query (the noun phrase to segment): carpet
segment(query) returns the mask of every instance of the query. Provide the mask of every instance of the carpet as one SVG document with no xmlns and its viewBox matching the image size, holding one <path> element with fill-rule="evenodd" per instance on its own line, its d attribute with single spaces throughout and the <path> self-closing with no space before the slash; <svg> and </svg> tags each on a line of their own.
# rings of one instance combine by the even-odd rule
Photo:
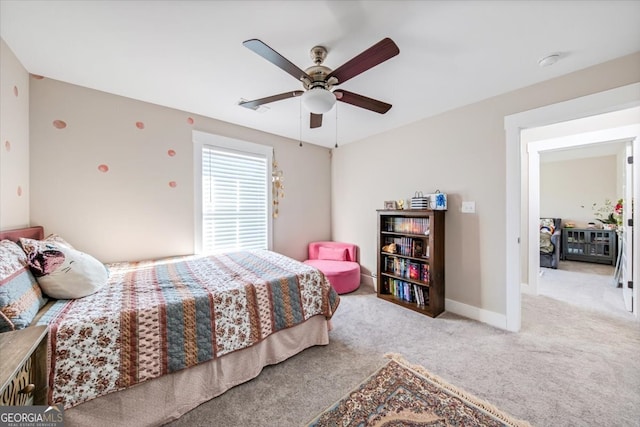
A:
<svg viewBox="0 0 640 427">
<path fill-rule="evenodd" d="M 516 419 L 499 410 L 492 405 L 456 388 L 443 380 L 431 374 L 424 368 L 418 365 L 412 365 L 397 354 L 388 354 L 389 361 L 345 397 L 326 410 L 309 423 L 308 427 L 341 426 L 365 426 L 388 427 L 411 426 L 415 427 L 430 426 L 496 426 L 531 427 L 528 422 Z"/>
</svg>

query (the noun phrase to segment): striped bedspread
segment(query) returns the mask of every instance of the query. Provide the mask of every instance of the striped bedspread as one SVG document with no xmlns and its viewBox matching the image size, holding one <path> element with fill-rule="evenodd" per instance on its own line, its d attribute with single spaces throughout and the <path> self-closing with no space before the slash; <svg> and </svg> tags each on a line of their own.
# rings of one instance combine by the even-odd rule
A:
<svg viewBox="0 0 640 427">
<path fill-rule="evenodd" d="M 249 251 L 212 256 L 190 256 L 151 261 L 109 264 L 110 282 L 97 293 L 77 300 L 58 301 L 38 323 L 49 324 L 51 353 L 49 403 L 64 405 L 68 408 L 99 396 L 239 350 L 256 344 L 271 334 L 298 324 L 317 314 L 330 318 L 339 304 L 339 297 L 321 272 L 300 262 L 270 251 Z"/>
</svg>

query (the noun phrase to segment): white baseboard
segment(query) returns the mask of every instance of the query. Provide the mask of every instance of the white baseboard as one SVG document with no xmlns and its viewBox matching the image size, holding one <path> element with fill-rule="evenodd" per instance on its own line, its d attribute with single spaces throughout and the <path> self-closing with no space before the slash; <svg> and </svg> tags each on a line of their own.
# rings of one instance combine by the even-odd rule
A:
<svg viewBox="0 0 640 427">
<path fill-rule="evenodd" d="M 445 310 L 449 312 L 481 322 L 502 329 L 507 329 L 506 315 L 482 309 L 456 301 L 448 299 L 445 299 Z M 377 279 L 369 275 L 361 274 L 361 285 L 370 286 L 376 291 Z"/>
<path fill-rule="evenodd" d="M 366 285 L 371 287 L 375 290 L 377 289 L 376 286 L 377 280 L 373 277 L 369 275 L 363 274 L 361 274 L 361 279 L 360 281 L 361 285 Z"/>
<path fill-rule="evenodd" d="M 535 287 L 531 286 L 527 283 L 521 283 L 520 287 L 521 293 L 528 294 L 537 295 L 537 293 L 534 288 Z"/>
<path fill-rule="evenodd" d="M 494 312 L 448 299 L 445 299 L 445 310 L 449 312 L 481 322 L 502 329 L 507 329 L 507 322 L 506 315 Z"/>
</svg>

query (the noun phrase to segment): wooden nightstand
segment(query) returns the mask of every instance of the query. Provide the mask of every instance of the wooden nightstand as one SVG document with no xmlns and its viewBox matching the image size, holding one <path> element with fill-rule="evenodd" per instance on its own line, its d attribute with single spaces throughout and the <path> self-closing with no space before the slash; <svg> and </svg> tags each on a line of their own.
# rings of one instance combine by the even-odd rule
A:
<svg viewBox="0 0 640 427">
<path fill-rule="evenodd" d="M 48 384 L 47 377 L 47 326 L 34 326 L 17 331 L 0 333 L 0 405 L 7 406 L 46 405 Z"/>
</svg>

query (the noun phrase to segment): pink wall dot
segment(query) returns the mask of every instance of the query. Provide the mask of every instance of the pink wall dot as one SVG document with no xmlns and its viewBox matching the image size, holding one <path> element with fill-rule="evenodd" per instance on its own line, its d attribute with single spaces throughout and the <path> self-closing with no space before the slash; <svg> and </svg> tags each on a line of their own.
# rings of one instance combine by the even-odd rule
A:
<svg viewBox="0 0 640 427">
<path fill-rule="evenodd" d="M 18 186 L 17 189 L 17 194 L 19 197 L 22 196 L 22 190 L 21 186 Z"/>
<path fill-rule="evenodd" d="M 190 124 L 194 124 L 194 119 L 190 117 L 188 118 L 187 119 L 187 123 Z"/>
<path fill-rule="evenodd" d="M 171 150 L 168 150 L 167 154 L 171 157 L 175 156 L 176 154 L 176 153 L 173 149 L 169 149 Z"/>
<path fill-rule="evenodd" d="M 14 86 L 13 89 L 14 95 L 17 97 L 19 93 L 18 90 L 17 86 Z"/>
<path fill-rule="evenodd" d="M 170 181 L 169 184 L 169 185 L 171 188 L 175 188 L 177 185 L 178 184 L 174 181 Z"/>
<path fill-rule="evenodd" d="M 136 127 L 139 129 L 144 129 L 144 127 L 145 127 L 143 122 L 138 121 L 137 123 L 136 121 Z"/>
<path fill-rule="evenodd" d="M 31 77 L 35 79 L 40 80 L 44 78 L 43 76 L 35 74 L 31 74 Z"/>
<path fill-rule="evenodd" d="M 109 167 L 105 164 L 101 164 L 98 166 L 98 170 L 101 172 L 105 173 L 109 171 Z"/>
<path fill-rule="evenodd" d="M 6 139 L 4 146 L 5 144 L 5 147 L 6 151 L 10 151 L 11 149 L 11 143 L 7 140 Z"/>
<path fill-rule="evenodd" d="M 66 128 L 67 125 L 66 122 L 65 122 L 61 120 L 54 120 L 53 122 L 53 126 L 58 129 L 62 129 Z"/>
</svg>

